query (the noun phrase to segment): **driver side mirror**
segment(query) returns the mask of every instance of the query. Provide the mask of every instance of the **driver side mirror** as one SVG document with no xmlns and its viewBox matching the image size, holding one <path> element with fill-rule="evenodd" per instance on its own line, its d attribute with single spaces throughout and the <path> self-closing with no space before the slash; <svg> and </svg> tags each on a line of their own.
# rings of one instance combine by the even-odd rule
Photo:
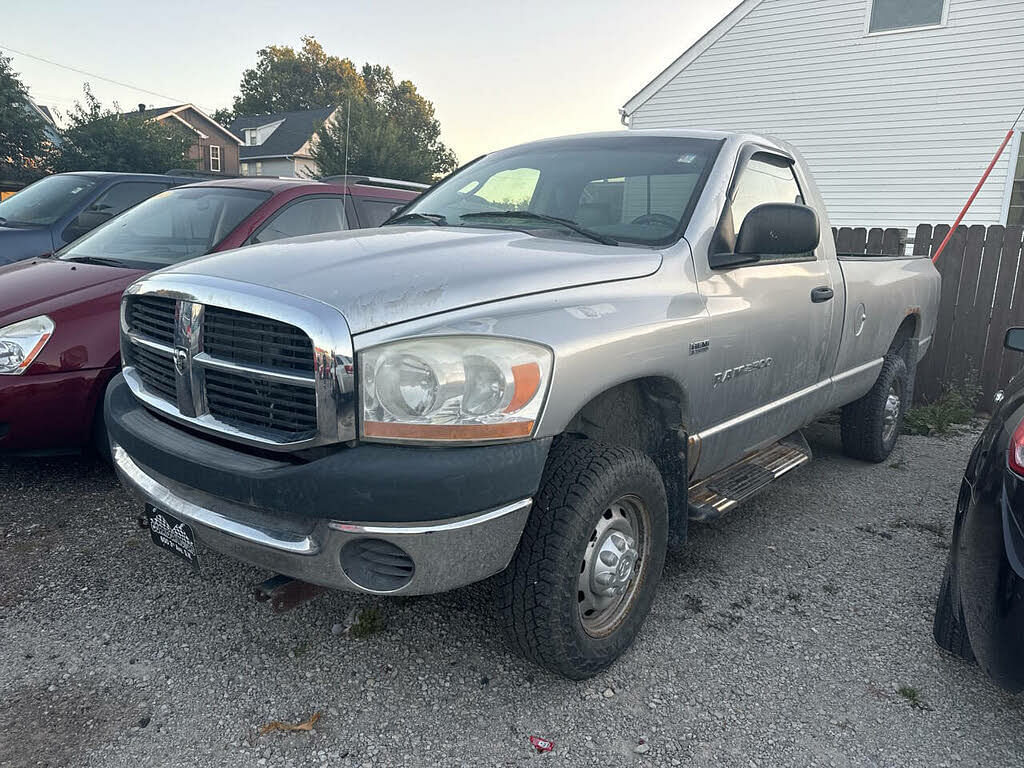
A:
<svg viewBox="0 0 1024 768">
<path fill-rule="evenodd" d="M 758 262 L 763 256 L 798 256 L 812 253 L 820 243 L 820 231 L 817 216 L 814 210 L 808 206 L 788 203 L 767 203 L 755 207 L 749 212 L 744 220 L 737 238 L 734 252 L 709 255 L 709 264 L 712 269 L 721 269 Z"/>
<path fill-rule="evenodd" d="M 1024 352 L 1024 327 L 1011 327 L 1006 331 L 1004 339 L 1004 347 L 1009 350 L 1021 352 Z"/>
</svg>

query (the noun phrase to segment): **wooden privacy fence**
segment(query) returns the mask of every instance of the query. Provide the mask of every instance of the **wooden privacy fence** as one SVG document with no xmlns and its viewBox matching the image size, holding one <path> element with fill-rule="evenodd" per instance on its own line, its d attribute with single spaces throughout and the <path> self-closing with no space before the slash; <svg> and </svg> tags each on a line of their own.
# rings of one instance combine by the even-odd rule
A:
<svg viewBox="0 0 1024 768">
<path fill-rule="evenodd" d="M 942 277 L 939 311 L 932 346 L 918 368 L 915 386 L 915 399 L 920 402 L 935 401 L 945 388 L 980 389 L 979 408 L 986 409 L 996 391 L 1006 386 L 1010 378 L 1024 366 L 1024 354 L 1003 350 L 1002 341 L 1006 328 L 1017 325 L 1024 326 L 1024 266 L 1021 262 L 1023 227 L 959 226 L 936 265 Z M 901 255 L 907 251 L 907 231 L 902 229 L 850 228 L 833 229 L 838 253 L 861 255 Z M 949 232 L 950 226 L 921 224 L 916 228 L 912 254 L 921 257 L 931 257 Z"/>
</svg>

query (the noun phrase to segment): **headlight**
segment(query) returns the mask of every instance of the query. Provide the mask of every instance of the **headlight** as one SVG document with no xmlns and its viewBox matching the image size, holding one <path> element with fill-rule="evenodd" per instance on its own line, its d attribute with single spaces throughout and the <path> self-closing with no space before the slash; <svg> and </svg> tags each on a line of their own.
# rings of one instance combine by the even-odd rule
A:
<svg viewBox="0 0 1024 768">
<path fill-rule="evenodd" d="M 22 373 L 39 354 L 53 333 L 55 323 L 48 317 L 44 315 L 21 321 L 0 329 L 0 374 L 15 375 Z"/>
<path fill-rule="evenodd" d="M 540 414 L 552 368 L 552 351 L 536 344 L 507 339 L 483 337 L 435 337 L 394 342 L 366 350 L 359 355 L 357 372 L 360 382 L 362 437 L 372 440 L 403 442 L 464 442 L 509 440 L 530 437 Z"/>
</svg>

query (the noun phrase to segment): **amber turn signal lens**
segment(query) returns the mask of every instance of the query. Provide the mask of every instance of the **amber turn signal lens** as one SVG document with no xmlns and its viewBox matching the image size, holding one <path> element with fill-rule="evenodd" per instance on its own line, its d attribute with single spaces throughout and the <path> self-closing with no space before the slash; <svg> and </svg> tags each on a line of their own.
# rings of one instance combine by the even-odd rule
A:
<svg viewBox="0 0 1024 768">
<path fill-rule="evenodd" d="M 529 421 L 494 424 L 466 425 L 416 424 L 371 421 L 363 423 L 363 434 L 368 437 L 398 439 L 448 441 L 469 441 L 528 437 L 532 432 L 534 424 L 533 420 Z"/>
</svg>

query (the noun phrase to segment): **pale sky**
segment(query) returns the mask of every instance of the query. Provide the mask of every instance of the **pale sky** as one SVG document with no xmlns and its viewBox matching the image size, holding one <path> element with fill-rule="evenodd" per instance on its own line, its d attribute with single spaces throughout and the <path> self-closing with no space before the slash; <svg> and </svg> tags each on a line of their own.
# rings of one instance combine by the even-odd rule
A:
<svg viewBox="0 0 1024 768">
<path fill-rule="evenodd" d="M 231 104 L 244 69 L 254 66 L 258 49 L 270 43 L 300 46 L 302 34 L 315 35 L 329 54 L 390 66 L 398 79 L 410 79 L 435 106 L 444 140 L 464 162 L 482 153 L 534 138 L 621 128 L 617 109 L 737 4 L 738 0 L 507 0 L 503 3 L 466 0 L 334 0 L 296 0 L 286 3 L 259 0 L 222 4 L 185 0 L 160 3 L 119 0 L 25 2 L 9 0 L 3 3 L 0 45 L 38 103 L 66 111 L 79 99 L 85 80 L 104 104 L 117 100 L 126 111 L 142 101 L 154 107 L 190 101 L 206 111 Z M 161 94 L 163 98 L 79 74 L 11 52 L 10 48 Z"/>
</svg>

